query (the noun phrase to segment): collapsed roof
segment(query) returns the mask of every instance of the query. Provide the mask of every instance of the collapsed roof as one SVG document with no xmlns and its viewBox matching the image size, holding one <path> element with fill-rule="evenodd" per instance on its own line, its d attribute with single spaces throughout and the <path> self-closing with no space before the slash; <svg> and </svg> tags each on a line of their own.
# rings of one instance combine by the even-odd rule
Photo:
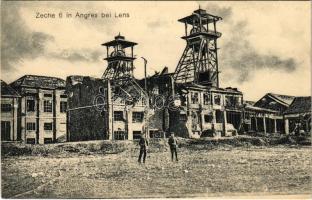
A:
<svg viewBox="0 0 312 200">
<path fill-rule="evenodd" d="M 296 97 L 288 108 L 284 113 L 285 114 L 294 114 L 307 113 L 311 113 L 311 96 L 307 96 L 305 97 Z"/>
<path fill-rule="evenodd" d="M 44 76 L 32 75 L 25 75 L 10 84 L 13 88 L 24 87 L 36 88 L 51 89 L 64 89 L 65 87 L 65 80 L 64 80 L 60 78 Z"/>
<path fill-rule="evenodd" d="M 20 96 L 17 91 L 15 91 L 12 87 L 2 80 L 1 81 L 1 97 L 20 97 Z"/>
</svg>

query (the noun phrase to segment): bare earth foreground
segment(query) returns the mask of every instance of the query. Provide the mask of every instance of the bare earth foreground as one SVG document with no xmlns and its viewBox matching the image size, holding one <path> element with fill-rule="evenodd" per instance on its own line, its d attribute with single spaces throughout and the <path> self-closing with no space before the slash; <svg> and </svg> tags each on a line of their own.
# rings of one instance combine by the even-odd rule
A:
<svg viewBox="0 0 312 200">
<path fill-rule="evenodd" d="M 107 154 L 93 153 L 89 155 L 82 155 L 78 153 L 72 153 L 65 155 L 31 156 L 12 156 L 2 157 L 2 197 L 7 198 L 90 198 L 155 197 L 195 197 L 243 195 L 302 194 L 311 195 L 312 147 L 287 147 L 283 146 L 267 147 L 217 147 L 207 150 L 179 148 L 179 162 L 170 162 L 168 151 L 154 151 L 148 155 L 146 164 L 137 164 L 137 148 L 114 154 Z"/>
</svg>

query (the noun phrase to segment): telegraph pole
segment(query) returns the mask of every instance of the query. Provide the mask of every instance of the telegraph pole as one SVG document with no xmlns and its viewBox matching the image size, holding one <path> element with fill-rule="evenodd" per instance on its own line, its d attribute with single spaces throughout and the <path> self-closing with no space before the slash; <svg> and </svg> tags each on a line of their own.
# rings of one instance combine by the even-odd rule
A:
<svg viewBox="0 0 312 200">
<path fill-rule="evenodd" d="M 145 133 L 146 137 L 150 137 L 149 136 L 148 132 L 149 133 L 148 129 L 149 125 L 149 118 L 148 114 L 149 106 L 149 97 L 147 89 L 147 76 L 146 69 L 147 63 L 147 59 L 143 58 L 145 57 L 140 57 L 144 60 L 144 85 L 145 89 L 144 87 L 146 94 L 146 112 L 144 113 L 145 123 Z"/>
<path fill-rule="evenodd" d="M 144 60 L 144 74 L 145 82 L 144 80 L 145 88 L 146 93 L 147 91 L 147 75 L 146 71 L 147 61 L 144 57 L 140 57 Z"/>
</svg>

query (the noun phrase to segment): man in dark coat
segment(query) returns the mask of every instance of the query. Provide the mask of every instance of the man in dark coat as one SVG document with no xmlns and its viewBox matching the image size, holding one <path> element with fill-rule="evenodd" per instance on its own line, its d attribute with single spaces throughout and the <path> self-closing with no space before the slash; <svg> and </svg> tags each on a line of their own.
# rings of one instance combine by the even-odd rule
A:
<svg viewBox="0 0 312 200">
<path fill-rule="evenodd" d="M 171 155 L 172 162 L 174 159 L 174 154 L 177 162 L 178 161 L 177 152 L 177 146 L 178 148 L 177 140 L 174 136 L 174 134 L 175 133 L 171 132 L 171 136 L 169 138 L 168 143 L 170 147 Z"/>
<path fill-rule="evenodd" d="M 140 148 L 140 152 L 138 160 L 139 163 L 141 163 L 142 157 L 143 155 L 143 163 L 145 163 L 145 161 L 147 153 L 148 142 L 144 135 L 141 135 L 140 141 L 139 142 Z"/>
</svg>

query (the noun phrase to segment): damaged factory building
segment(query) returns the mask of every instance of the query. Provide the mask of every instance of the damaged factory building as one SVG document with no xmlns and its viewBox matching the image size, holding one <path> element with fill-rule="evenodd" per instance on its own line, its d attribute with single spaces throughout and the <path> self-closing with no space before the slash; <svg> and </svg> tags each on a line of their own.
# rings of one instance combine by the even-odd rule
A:
<svg viewBox="0 0 312 200">
<path fill-rule="evenodd" d="M 235 135 L 239 132 L 247 132 L 260 131 L 266 133 L 284 132 L 283 112 L 270 107 L 266 109 L 265 100 L 260 100 L 256 103 L 249 104 L 244 101 L 242 92 L 235 88 L 230 87 L 224 88 L 219 88 L 218 48 L 217 40 L 221 37 L 221 33 L 217 31 L 217 22 L 223 18 L 209 14 L 204 10 L 198 9 L 188 16 L 178 20 L 185 25 L 185 35 L 181 38 L 186 41 L 186 46 L 174 72 L 169 74 L 167 67 L 151 76 L 147 77 L 145 68 L 145 78 L 139 80 L 134 77 L 134 48 L 137 43 L 126 40 L 124 36 L 118 35 L 112 41 L 102 44 L 106 49 L 107 53 L 106 57 L 107 67 L 101 78 L 96 78 L 80 76 L 68 76 L 66 82 L 66 89 L 68 96 L 67 127 L 67 140 L 72 141 L 102 139 L 113 140 L 131 140 L 139 138 L 142 133 L 149 137 L 165 137 L 170 132 L 174 132 L 177 136 L 189 138 L 198 138 L 208 136 L 218 137 Z M 290 103 L 271 96 L 265 99 L 273 98 L 274 102 L 269 104 L 281 104 L 284 110 Z M 146 68 L 147 62 L 144 58 Z"/>
<path fill-rule="evenodd" d="M 171 131 L 180 137 L 189 138 L 234 136 L 238 134 L 248 134 L 259 133 L 272 136 L 276 134 L 297 134 L 311 131 L 311 96 L 305 97 L 299 97 L 270 93 L 266 94 L 256 102 L 247 101 L 243 100 L 243 93 L 234 87 L 221 88 L 219 82 L 218 47 L 217 42 L 221 35 L 217 30 L 217 23 L 223 18 L 209 14 L 204 9 L 197 9 L 190 15 L 178 20 L 185 26 L 185 33 L 182 39 L 186 41 L 186 46 L 177 64 L 175 71 L 170 73 L 167 66 L 160 71 L 151 76 L 146 75 L 147 60 L 143 57 L 144 63 L 145 78 L 137 79 L 134 75 L 134 59 L 134 49 L 138 44 L 130 41 L 119 34 L 111 41 L 102 44 L 106 49 L 106 58 L 107 66 L 101 78 L 95 78 L 87 76 L 68 76 L 65 80 L 55 77 L 26 75 L 8 84 L 1 80 L 1 141 L 20 141 L 33 144 L 42 144 L 69 141 L 104 140 L 134 140 L 140 138 L 142 134 L 149 138 L 166 138 Z"/>
<path fill-rule="evenodd" d="M 216 28 L 217 22 L 222 18 L 208 13 L 204 10 L 198 9 L 188 16 L 178 21 L 185 24 L 185 34 L 182 38 L 186 41 L 186 46 L 174 73 L 169 73 L 167 66 L 160 72 L 140 80 L 134 78 L 134 47 L 137 43 L 129 41 L 119 34 L 115 39 L 102 45 L 106 47 L 107 55 L 105 59 L 108 64 L 103 76 L 99 79 L 90 77 L 76 76 L 68 76 L 66 82 L 66 90 L 68 94 L 67 131 L 67 141 L 90 140 L 94 139 L 123 140 L 131 140 L 139 138 L 142 133 L 149 137 L 165 137 L 165 133 L 174 132 L 180 137 L 198 138 L 204 135 L 223 136 L 231 136 L 236 133 L 242 123 L 243 109 L 243 94 L 235 88 L 219 88 L 218 53 L 217 40 L 221 35 Z"/>
<path fill-rule="evenodd" d="M 122 35 L 117 35 L 114 40 L 103 44 L 107 49 L 107 57 L 104 59 L 109 63 L 101 79 L 92 78 L 88 77 L 72 76 L 67 77 L 66 85 L 67 91 L 69 95 L 68 100 L 68 141 L 90 140 L 97 139 L 131 140 L 140 136 L 144 127 L 148 113 L 148 105 L 147 94 L 133 77 L 133 62 L 135 58 L 133 54 L 134 47 L 137 43 L 127 41 Z"/>
</svg>

